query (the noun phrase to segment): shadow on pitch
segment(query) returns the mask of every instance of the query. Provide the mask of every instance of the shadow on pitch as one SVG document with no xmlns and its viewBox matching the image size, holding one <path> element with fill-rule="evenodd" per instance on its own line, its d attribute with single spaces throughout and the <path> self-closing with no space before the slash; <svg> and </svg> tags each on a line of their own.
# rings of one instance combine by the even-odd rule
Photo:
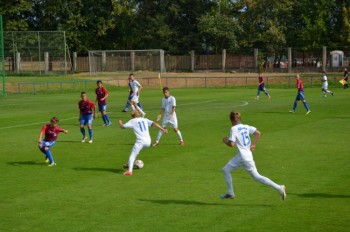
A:
<svg viewBox="0 0 350 232">
<path fill-rule="evenodd" d="M 269 205 L 252 205 L 244 204 L 246 205 L 241 204 L 230 204 L 212 203 L 202 202 L 190 200 L 159 200 L 143 199 L 139 199 L 139 201 L 149 202 L 159 204 L 169 205 L 170 204 L 185 205 L 189 205 L 208 206 L 247 206 L 268 207 L 272 207 Z M 234 203 L 234 200 L 221 200 L 227 202 L 232 202 Z"/>
<path fill-rule="evenodd" d="M 286 112 L 282 111 L 284 112 L 278 111 L 270 111 L 262 112 L 260 113 L 267 114 L 289 114 L 287 113 L 291 114 L 287 111 L 289 110 L 285 111 Z"/>
<path fill-rule="evenodd" d="M 124 169 L 108 168 L 98 168 L 90 167 L 92 168 L 80 167 L 75 167 L 77 168 L 72 168 L 76 171 L 92 171 L 105 172 L 109 172 L 122 174 L 124 173 Z"/>
<path fill-rule="evenodd" d="M 48 165 L 43 162 L 31 161 L 19 161 L 15 162 L 15 161 L 13 162 L 6 162 L 10 165 L 16 166 L 27 165 L 40 165 L 38 166 Z"/>
<path fill-rule="evenodd" d="M 340 194 L 336 194 L 320 193 L 306 193 L 298 194 L 292 193 L 288 193 L 288 195 L 295 195 L 299 197 L 310 198 L 350 198 L 350 195 Z"/>
</svg>

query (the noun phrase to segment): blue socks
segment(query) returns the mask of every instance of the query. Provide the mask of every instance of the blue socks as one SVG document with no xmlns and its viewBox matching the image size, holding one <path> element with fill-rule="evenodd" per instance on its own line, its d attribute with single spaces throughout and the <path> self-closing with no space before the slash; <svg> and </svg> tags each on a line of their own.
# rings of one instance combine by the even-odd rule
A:
<svg viewBox="0 0 350 232">
<path fill-rule="evenodd" d="M 303 102 L 304 106 L 307 110 L 308 111 L 310 111 L 308 104 L 305 102 Z"/>
<path fill-rule="evenodd" d="M 90 139 L 92 139 L 92 129 L 88 129 Z"/>
</svg>

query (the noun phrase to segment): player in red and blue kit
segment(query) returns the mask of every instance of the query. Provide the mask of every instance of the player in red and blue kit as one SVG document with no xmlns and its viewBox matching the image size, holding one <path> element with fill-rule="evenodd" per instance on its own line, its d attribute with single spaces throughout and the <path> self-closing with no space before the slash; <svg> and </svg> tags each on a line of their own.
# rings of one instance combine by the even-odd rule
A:
<svg viewBox="0 0 350 232">
<path fill-rule="evenodd" d="M 45 154 L 46 158 L 46 162 L 50 164 L 47 166 L 55 166 L 56 164 L 53 158 L 51 151 L 51 147 L 53 147 L 54 146 L 59 133 L 61 132 L 68 133 L 68 130 L 63 129 L 58 127 L 58 122 L 59 122 L 58 118 L 54 117 L 50 119 L 50 124 L 48 124 L 44 125 L 40 133 L 38 141 L 38 146 L 41 152 Z M 43 135 L 44 136 L 44 140 L 42 140 Z"/>
<path fill-rule="evenodd" d="M 298 93 L 295 100 L 293 107 L 293 110 L 292 110 L 288 112 L 295 113 L 297 107 L 298 101 L 302 101 L 304 105 L 305 109 L 306 107 L 307 113 L 305 114 L 309 114 L 311 112 L 309 107 L 307 103 L 306 102 L 304 93 L 304 89 L 302 81 L 299 74 L 298 73 L 295 77 L 298 91 Z"/>
<path fill-rule="evenodd" d="M 82 100 L 78 102 L 79 112 L 80 129 L 83 136 L 82 143 L 84 143 L 87 137 L 86 136 L 85 130 L 84 126 L 87 125 L 89 134 L 89 143 L 93 143 L 92 123 L 93 119 L 97 118 L 96 117 L 96 108 L 93 102 L 87 99 L 87 95 L 86 92 L 81 92 L 81 98 Z"/>
<path fill-rule="evenodd" d="M 257 95 L 255 99 L 258 100 L 260 95 L 260 91 L 263 91 L 266 95 L 268 98 L 269 100 L 271 97 L 265 87 L 264 79 L 262 75 L 261 74 L 260 72 L 259 74 L 258 81 L 259 79 L 258 90 Z"/>
<path fill-rule="evenodd" d="M 102 86 L 102 81 L 100 80 L 97 81 L 97 86 L 98 86 L 95 90 L 96 96 L 96 100 L 98 103 L 98 107 L 102 117 L 104 123 L 103 126 L 110 126 L 111 124 L 109 117 L 106 111 L 107 109 L 107 102 L 108 92 L 106 88 Z"/>
</svg>

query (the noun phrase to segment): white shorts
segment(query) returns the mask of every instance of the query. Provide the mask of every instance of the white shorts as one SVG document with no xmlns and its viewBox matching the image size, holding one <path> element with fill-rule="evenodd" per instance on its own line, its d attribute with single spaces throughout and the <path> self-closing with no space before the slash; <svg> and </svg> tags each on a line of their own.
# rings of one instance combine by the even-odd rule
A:
<svg viewBox="0 0 350 232">
<path fill-rule="evenodd" d="M 150 147 L 151 143 L 152 142 L 149 142 L 145 143 L 147 142 L 140 143 L 142 142 L 138 142 L 136 143 L 135 143 L 132 149 L 131 155 L 134 155 L 136 157 L 144 147 Z"/>
<path fill-rule="evenodd" d="M 138 95 L 134 95 L 131 99 L 132 102 L 138 103 L 139 101 L 139 96 Z"/>
<path fill-rule="evenodd" d="M 326 82 L 325 81 L 322 85 L 322 89 L 323 89 L 327 90 L 328 88 L 328 83 Z"/>
<path fill-rule="evenodd" d="M 254 161 L 246 161 L 242 160 L 240 156 L 238 155 L 234 157 L 225 165 L 230 167 L 230 171 L 236 170 L 237 168 L 241 167 L 249 173 L 257 172 L 257 169 Z"/>
<path fill-rule="evenodd" d="M 169 123 L 170 125 L 170 127 L 173 128 L 178 128 L 178 123 L 176 114 L 175 116 L 174 114 L 170 120 L 169 119 L 170 115 L 166 115 L 163 117 L 162 126 L 164 129 Z"/>
</svg>

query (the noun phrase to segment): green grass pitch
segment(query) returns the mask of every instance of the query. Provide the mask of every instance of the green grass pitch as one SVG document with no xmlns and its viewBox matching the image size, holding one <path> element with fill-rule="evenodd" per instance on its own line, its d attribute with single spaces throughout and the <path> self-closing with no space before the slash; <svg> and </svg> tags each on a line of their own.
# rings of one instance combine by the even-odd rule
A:
<svg viewBox="0 0 350 232">
<path fill-rule="evenodd" d="M 312 112 L 305 116 L 306 110 L 300 102 L 295 114 L 289 113 L 296 95 L 296 89 L 269 89 L 272 99 L 268 100 L 263 93 L 258 101 L 254 100 L 256 89 L 218 88 L 170 89 L 171 94 L 177 98 L 179 126 L 185 141 L 185 146 L 180 146 L 176 135 L 171 129 L 168 136 L 163 136 L 158 147 L 143 149 L 138 158 L 145 162 L 144 169 L 134 171 L 134 176 L 124 176 L 122 165 L 127 161 L 135 139 L 133 131 L 119 129 L 116 120 L 121 119 L 125 122 L 130 119 L 130 113 L 121 113 L 127 98 L 126 88 L 112 88 L 108 102 L 108 111 L 113 123 L 112 127 L 103 127 L 100 115 L 93 123 L 94 144 L 82 143 L 78 123 L 77 103 L 80 99 L 80 93 L 24 95 L 12 95 L 0 99 L 0 133 L 1 137 L 0 158 L 0 231 L 244 231 L 349 231 L 350 223 L 350 155 L 349 151 L 350 107 L 350 91 L 335 89 L 335 96 L 322 97 L 320 89 L 306 88 L 305 93 Z M 263 133 L 254 153 L 256 164 L 260 173 L 287 187 L 287 200 L 283 203 L 277 191 L 254 181 L 241 169 L 232 173 L 236 196 L 235 200 L 223 200 L 218 197 L 227 192 L 221 169 L 236 152 L 236 148 L 229 148 L 222 143 L 222 138 L 229 135 L 230 123 L 228 117 L 231 110 L 242 112 L 242 122 L 255 126 Z M 47 167 L 37 145 L 40 129 L 53 116 L 60 118 L 60 127 L 70 130 L 68 134 L 61 133 L 52 152 L 58 166 Z M 162 94 L 160 90 L 144 89 L 141 96 L 141 101 L 149 119 L 155 120 L 160 110 Z M 153 141 L 157 133 L 156 128 L 150 128 Z M 94 99 L 94 92 L 90 90 L 87 97 Z"/>
</svg>

